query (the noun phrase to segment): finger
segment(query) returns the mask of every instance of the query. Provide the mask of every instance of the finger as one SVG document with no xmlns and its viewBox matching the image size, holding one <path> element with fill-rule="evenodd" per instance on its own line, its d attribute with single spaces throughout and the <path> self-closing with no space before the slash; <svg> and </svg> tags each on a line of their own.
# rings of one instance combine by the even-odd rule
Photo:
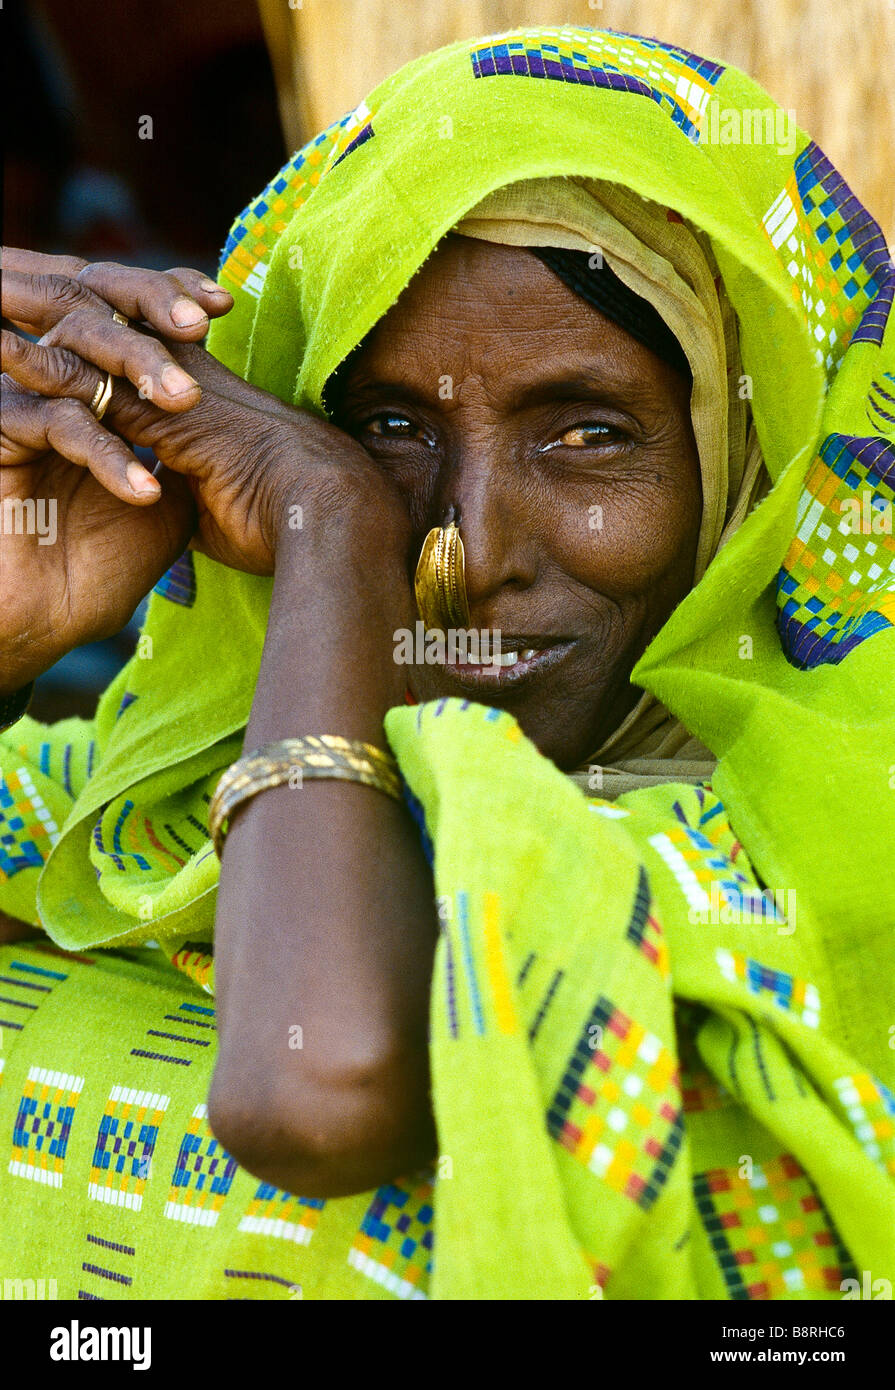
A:
<svg viewBox="0 0 895 1390">
<path fill-rule="evenodd" d="M 78 281 L 128 317 L 145 321 L 159 332 L 189 341 L 203 337 L 208 328 L 210 311 L 218 315 L 229 310 L 231 303 L 223 302 L 216 286 L 199 272 L 185 269 L 179 272 L 160 272 L 106 262 L 90 262 L 79 272 Z"/>
<path fill-rule="evenodd" d="M 207 309 L 210 317 L 217 317 L 228 312 L 233 306 L 234 300 L 232 294 L 202 272 L 190 267 L 174 267 L 165 272 L 180 284 L 187 293 L 191 295 Z"/>
<path fill-rule="evenodd" d="M 72 256 L 45 254 L 12 247 L 2 246 L 2 268 L 4 272 L 13 270 L 25 273 L 53 275 L 59 275 L 74 279 L 87 264 L 84 259 Z"/>
<path fill-rule="evenodd" d="M 46 332 L 75 308 L 94 301 L 86 287 L 79 286 L 77 280 L 68 275 L 36 270 L 20 270 L 4 265 L 0 288 L 0 303 L 3 317 L 15 323 L 26 327 L 26 331 L 40 333 Z"/>
<path fill-rule="evenodd" d="M 2 333 L 2 348 L 0 352 L 0 369 L 21 386 L 45 396 L 55 397 L 68 396 L 89 404 L 97 396 L 97 387 L 104 383 L 107 374 L 67 349 L 50 347 L 32 342 L 4 329 Z"/>
<path fill-rule="evenodd" d="M 22 249 L 3 246 L 2 251 L 2 268 L 5 273 L 15 271 L 25 274 L 53 276 L 74 280 L 86 264 L 84 260 L 75 256 L 52 255 L 30 252 Z M 7 310 L 12 308 L 11 302 L 4 296 L 3 313 L 12 323 L 26 332 L 37 335 L 44 331 L 48 323 L 41 324 L 27 317 L 17 316 Z"/>
<path fill-rule="evenodd" d="M 82 263 L 73 258 L 51 257 L 20 251 L 6 252 L 2 283 L 2 315 L 27 332 L 39 335 L 51 330 L 70 314 L 93 306 L 101 322 L 108 320 L 116 310 L 130 319 L 143 319 L 167 336 L 187 341 L 200 339 L 208 329 L 210 311 L 218 315 L 232 308 L 232 298 L 199 288 L 205 278 L 198 272 L 183 270 L 209 309 L 203 307 L 174 275 L 107 263 Z M 179 386 L 162 396 L 179 395 L 188 385 L 181 376 Z M 195 398 L 178 403 L 175 408 L 183 408 L 195 403 Z M 134 382 L 142 388 L 148 390 L 145 382 Z M 74 277 L 65 271 L 78 269 Z M 167 353 L 164 361 L 174 361 Z M 169 376 L 172 384 L 179 379 Z"/>
<path fill-rule="evenodd" d="M 141 392 L 142 396 L 165 410 L 177 411 L 192 408 L 201 399 L 201 387 L 177 362 L 165 345 L 156 338 L 115 322 L 104 303 L 99 311 L 91 304 L 74 309 L 56 324 L 41 340 L 43 346 L 67 348 L 115 376 L 125 377 Z"/>
<path fill-rule="evenodd" d="M 17 395 L 4 403 L 3 432 L 17 443 L 39 451 L 50 449 L 71 462 L 89 470 L 106 489 L 121 500 L 131 503 L 152 503 L 160 494 L 160 486 L 122 441 L 103 427 L 83 402 L 68 398 L 46 400 L 38 396 Z"/>
</svg>

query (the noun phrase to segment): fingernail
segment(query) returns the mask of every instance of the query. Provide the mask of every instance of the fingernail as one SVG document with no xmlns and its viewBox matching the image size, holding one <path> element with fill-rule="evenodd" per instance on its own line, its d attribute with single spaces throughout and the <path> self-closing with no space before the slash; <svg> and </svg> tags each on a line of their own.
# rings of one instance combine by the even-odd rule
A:
<svg viewBox="0 0 895 1390">
<path fill-rule="evenodd" d="M 127 464 L 126 473 L 128 483 L 134 492 L 141 495 L 156 494 L 160 491 L 160 485 L 138 462 L 131 462 Z"/>
<path fill-rule="evenodd" d="M 204 291 L 211 293 L 220 294 L 229 296 L 229 292 L 224 289 L 216 283 L 207 278 L 200 281 L 200 288 Z"/>
<path fill-rule="evenodd" d="M 177 326 L 183 327 L 197 325 L 208 317 L 203 310 L 192 301 L 186 298 L 176 300 L 170 312 L 172 320 Z"/>
<path fill-rule="evenodd" d="M 167 364 L 162 371 L 160 380 L 164 391 L 170 396 L 175 397 L 195 388 L 197 384 L 195 380 L 179 367 L 173 364 Z"/>
</svg>

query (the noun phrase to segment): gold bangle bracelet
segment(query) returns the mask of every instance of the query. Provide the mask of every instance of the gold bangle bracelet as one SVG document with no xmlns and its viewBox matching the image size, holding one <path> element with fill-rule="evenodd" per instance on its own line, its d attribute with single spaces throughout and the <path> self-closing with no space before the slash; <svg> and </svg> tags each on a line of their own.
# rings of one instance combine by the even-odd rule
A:
<svg viewBox="0 0 895 1390">
<path fill-rule="evenodd" d="M 266 744 L 232 764 L 220 778 L 209 806 L 208 829 L 217 854 L 221 858 L 226 833 L 225 824 L 237 807 L 261 791 L 288 783 L 298 770 L 302 782 L 307 779 L 326 779 L 349 780 L 374 787 L 397 800 L 401 800 L 401 782 L 397 764 L 392 756 L 370 744 L 333 735 L 309 735 Z"/>
</svg>

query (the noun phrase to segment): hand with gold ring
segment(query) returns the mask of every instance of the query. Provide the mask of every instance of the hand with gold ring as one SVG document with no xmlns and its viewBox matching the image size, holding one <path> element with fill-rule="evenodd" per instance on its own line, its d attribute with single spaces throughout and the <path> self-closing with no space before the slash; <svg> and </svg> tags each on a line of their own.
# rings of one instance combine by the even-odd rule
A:
<svg viewBox="0 0 895 1390">
<path fill-rule="evenodd" d="M 48 446 L 47 429 L 64 455 L 70 443 L 74 462 L 102 454 L 106 464 L 100 480 L 125 501 L 147 501 L 158 496 L 158 486 L 127 447 L 106 430 L 103 448 L 97 450 L 99 415 L 106 412 L 115 378 L 126 379 L 164 411 L 181 412 L 198 404 L 202 391 L 155 332 L 174 343 L 195 342 L 205 335 L 210 319 L 230 310 L 233 298 L 196 269 L 184 268 L 163 272 L 3 248 L 2 313 L 5 321 L 40 339 L 35 343 L 3 327 L 2 364 L 6 413 L 17 404 L 13 385 L 46 398 L 39 412 L 30 407 L 25 437 L 14 439 L 4 430 L 2 464 L 24 463 Z M 53 396 L 70 402 L 63 410 L 53 409 Z"/>
<path fill-rule="evenodd" d="M 0 490 L 4 562 L 0 569 L 0 696 L 23 685 L 72 647 L 119 630 L 164 571 L 189 544 L 221 563 L 256 574 L 272 574 L 283 537 L 295 549 L 287 521 L 297 503 L 333 552 L 329 530 L 375 523 L 379 537 L 391 535 L 398 551 L 410 524 L 402 496 L 357 441 L 327 421 L 288 405 L 231 372 L 197 343 L 155 338 L 147 324 L 171 292 L 168 275 L 117 266 L 120 288 L 108 268 L 98 267 L 93 280 L 107 276 L 103 303 L 73 309 L 34 344 L 5 332 Z M 47 290 L 41 276 L 15 272 L 7 310 L 19 323 L 41 328 Z M 131 448 L 150 448 L 164 467 L 160 481 L 148 474 Z M 175 370 L 191 385 L 179 401 L 159 391 Z M 40 517 L 45 508 L 49 533 L 45 538 L 23 523 Z M 130 325 L 127 310 L 143 313 L 143 325 Z M 140 300 L 128 287 L 136 277 L 143 286 Z"/>
<path fill-rule="evenodd" d="M 205 335 L 210 317 L 229 311 L 233 299 L 194 269 L 163 274 L 128 267 L 90 266 L 75 259 L 4 250 L 2 284 L 2 428 L 0 438 L 0 693 L 24 684 L 71 647 L 120 630 L 143 595 L 188 543 L 195 523 L 195 506 L 185 481 L 176 477 L 164 491 L 121 436 L 103 421 L 115 394 L 153 397 L 159 418 L 184 418 L 203 399 L 200 387 L 175 359 L 171 347 L 178 339 L 185 345 Z M 165 333 L 169 346 L 131 323 L 132 317 Z M 42 339 L 36 343 L 9 329 L 10 324 Z"/>
<path fill-rule="evenodd" d="M 105 380 L 99 379 L 92 399 L 88 407 L 98 422 L 101 422 L 111 400 L 113 385 L 113 378 L 110 371 L 106 376 Z"/>
</svg>

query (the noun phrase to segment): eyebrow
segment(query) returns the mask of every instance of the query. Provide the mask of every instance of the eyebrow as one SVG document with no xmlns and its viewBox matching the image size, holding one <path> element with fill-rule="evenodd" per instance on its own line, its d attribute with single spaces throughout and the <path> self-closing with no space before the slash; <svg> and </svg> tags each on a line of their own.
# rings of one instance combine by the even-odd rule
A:
<svg viewBox="0 0 895 1390">
<path fill-rule="evenodd" d="M 511 395 L 511 403 L 514 409 L 523 409 L 551 403 L 558 400 L 572 401 L 587 400 L 609 405 L 624 402 L 631 404 L 642 398 L 642 380 L 639 376 L 621 375 L 607 370 L 593 373 L 579 372 L 540 379 L 528 385 L 522 385 Z"/>
<path fill-rule="evenodd" d="M 643 403 L 643 378 L 627 374 L 623 377 L 607 369 L 591 372 L 579 369 L 521 384 L 511 392 L 507 404 L 512 410 L 522 410 L 562 401 L 586 400 L 591 402 L 619 406 Z M 344 386 L 340 404 L 347 408 L 362 406 L 365 401 L 384 396 L 391 396 L 423 409 L 429 408 L 439 400 L 436 390 L 430 392 L 405 381 L 376 378 Z"/>
</svg>

